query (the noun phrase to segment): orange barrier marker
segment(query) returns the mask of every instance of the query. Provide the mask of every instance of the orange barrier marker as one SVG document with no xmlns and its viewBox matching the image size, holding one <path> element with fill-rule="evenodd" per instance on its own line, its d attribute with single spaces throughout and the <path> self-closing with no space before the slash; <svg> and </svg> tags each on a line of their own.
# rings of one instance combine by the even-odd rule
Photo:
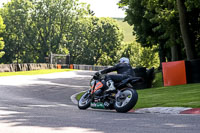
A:
<svg viewBox="0 0 200 133">
<path fill-rule="evenodd" d="M 61 69 L 61 65 L 59 64 L 57 64 L 57 69 Z"/>
<path fill-rule="evenodd" d="M 164 86 L 169 86 L 180 85 L 187 84 L 186 77 L 185 61 L 176 61 L 172 62 L 166 62 L 162 63 L 163 73 Z"/>
<path fill-rule="evenodd" d="M 70 64 L 70 69 L 73 69 L 73 64 Z"/>
</svg>

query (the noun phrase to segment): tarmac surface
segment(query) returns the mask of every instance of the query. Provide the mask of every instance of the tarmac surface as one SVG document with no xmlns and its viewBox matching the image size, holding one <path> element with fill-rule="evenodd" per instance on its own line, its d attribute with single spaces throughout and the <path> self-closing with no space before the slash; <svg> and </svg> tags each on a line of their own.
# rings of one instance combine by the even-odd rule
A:
<svg viewBox="0 0 200 133">
<path fill-rule="evenodd" d="M 149 108 L 144 108 L 133 110 L 129 111 L 131 112 L 138 113 L 153 113 L 168 114 L 200 114 L 200 108 L 194 108 L 178 107 L 153 107 Z M 73 95 L 71 98 L 73 103 L 76 104 L 79 102 L 75 99 L 74 99 L 77 94 Z"/>
<path fill-rule="evenodd" d="M 168 114 L 200 114 L 200 108 L 196 108 L 182 107 L 153 107 L 149 108 L 143 108 L 134 110 L 130 110 L 129 112 L 140 113 L 153 113 Z M 78 103 L 77 98 L 76 100 L 76 95 L 77 95 L 82 92 L 78 92 L 80 93 L 77 93 L 71 96 L 71 99 L 73 103 L 77 105 Z"/>
<path fill-rule="evenodd" d="M 143 109 L 132 111 L 125 113 L 118 113 L 113 110 L 99 110 L 95 109 L 79 110 L 76 104 L 73 103 L 70 97 L 74 94 L 88 89 L 91 76 L 94 72 L 88 71 L 73 71 L 71 72 L 67 72 L 48 74 L 41 75 L 17 76 L 0 77 L 0 133 L 73 133 L 138 133 L 142 133 L 146 132 L 151 133 L 167 133 L 171 132 L 180 133 L 199 133 L 200 129 L 200 115 L 177 114 L 173 114 L 158 112 L 159 108 L 155 108 L 157 112 L 152 112 L 151 108 L 149 112 L 139 113 Z M 172 110 L 168 110 L 168 112 L 173 112 Z M 188 111 L 184 109 L 183 111 Z"/>
</svg>

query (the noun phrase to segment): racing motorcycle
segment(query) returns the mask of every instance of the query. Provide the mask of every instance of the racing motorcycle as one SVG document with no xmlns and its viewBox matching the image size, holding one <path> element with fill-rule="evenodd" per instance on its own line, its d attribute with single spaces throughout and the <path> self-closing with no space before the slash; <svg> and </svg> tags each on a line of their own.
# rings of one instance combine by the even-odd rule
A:
<svg viewBox="0 0 200 133">
<path fill-rule="evenodd" d="M 132 77 L 124 80 L 118 83 L 114 83 L 114 86 L 117 88 L 114 90 L 109 90 L 108 87 L 110 87 L 106 84 L 105 79 L 105 75 L 93 75 L 92 79 L 90 81 L 90 89 L 83 94 L 78 102 L 78 108 L 83 110 L 88 108 L 90 107 L 96 109 L 114 109 L 118 112 L 124 113 L 129 111 L 136 105 L 138 98 L 138 93 L 133 88 L 133 86 L 139 82 L 142 82 L 142 78 L 138 77 Z"/>
</svg>

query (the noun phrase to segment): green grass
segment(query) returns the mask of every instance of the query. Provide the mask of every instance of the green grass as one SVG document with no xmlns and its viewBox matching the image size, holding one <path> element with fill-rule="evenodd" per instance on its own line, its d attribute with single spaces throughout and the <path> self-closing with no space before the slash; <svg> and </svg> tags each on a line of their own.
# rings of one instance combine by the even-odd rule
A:
<svg viewBox="0 0 200 133">
<path fill-rule="evenodd" d="M 200 107 L 200 84 L 186 84 L 188 85 L 184 85 L 165 87 L 153 88 L 149 89 L 139 90 L 137 91 L 139 96 L 138 102 L 135 108 L 157 107 L 191 107 L 195 108 L 196 107 Z"/>
<path fill-rule="evenodd" d="M 124 38 L 123 42 L 128 43 L 133 43 L 131 42 L 135 41 L 135 36 L 133 34 L 133 26 L 130 26 L 127 22 L 123 22 L 123 19 L 115 18 L 117 21 L 121 29 L 123 30 Z"/>
<path fill-rule="evenodd" d="M 76 97 L 76 98 L 78 101 L 85 92 L 80 92 L 82 93 L 79 93 Z"/>
<path fill-rule="evenodd" d="M 159 72 L 155 74 L 155 78 L 153 82 L 153 88 L 147 89 L 137 90 L 138 94 L 138 101 L 135 107 L 133 108 L 137 109 L 139 108 L 156 107 L 190 107 L 195 108 L 200 107 L 200 83 L 196 84 L 191 84 L 181 85 L 175 86 L 163 87 L 162 74 L 162 72 Z M 77 95 L 77 99 L 81 99 L 80 98 L 83 94 L 84 93 L 79 93 L 81 94 Z"/>
<path fill-rule="evenodd" d="M 45 74 L 59 72 L 72 71 L 72 69 L 45 69 L 43 70 L 26 71 L 14 72 L 4 72 L 0 73 L 0 76 L 7 76 L 22 75 L 32 75 Z"/>
<path fill-rule="evenodd" d="M 163 87 L 163 83 L 162 72 L 157 72 L 156 74 L 155 72 L 155 77 L 153 81 L 152 85 L 154 88 L 157 87 Z"/>
<path fill-rule="evenodd" d="M 138 108 L 157 107 L 190 107 L 195 108 L 200 107 L 200 84 L 188 84 L 186 85 L 173 86 L 167 87 L 163 87 L 153 88 L 149 89 L 137 90 L 139 98 L 138 97 L 138 101 L 135 107 L 133 108 L 138 109 Z M 84 94 L 82 93 L 81 93 L 75 98 L 79 99 Z"/>
</svg>

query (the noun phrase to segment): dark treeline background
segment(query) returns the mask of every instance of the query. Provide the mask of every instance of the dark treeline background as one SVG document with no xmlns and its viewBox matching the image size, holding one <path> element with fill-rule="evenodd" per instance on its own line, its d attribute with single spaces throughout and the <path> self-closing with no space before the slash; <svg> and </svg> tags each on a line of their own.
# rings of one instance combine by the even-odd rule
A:
<svg viewBox="0 0 200 133">
<path fill-rule="evenodd" d="M 4 31 L 5 32 L 1 32 L 1 37 L 3 37 L 4 44 L 5 46 L 3 50 L 5 54 L 1 59 L 1 63 L 11 63 L 15 62 L 20 63 L 26 63 L 35 62 L 33 63 L 45 62 L 45 57 L 49 56 L 51 52 L 58 54 L 70 54 L 72 58 L 73 63 L 95 64 L 99 60 L 102 58 L 106 58 L 107 56 L 111 58 L 115 55 L 116 49 L 121 42 L 123 38 L 122 33 L 113 19 L 109 18 L 97 18 L 92 16 L 92 13 L 87 5 L 83 4 L 79 4 L 76 0 L 13 0 L 3 6 L 0 11 L 1 16 L 6 27 Z"/>
<path fill-rule="evenodd" d="M 159 45 L 159 54 L 161 62 L 169 61 L 184 60 L 186 59 L 189 60 L 195 59 L 200 57 L 200 4 L 199 0 L 119 0 L 118 6 L 125 9 L 127 14 L 125 19 L 130 25 L 134 25 L 133 31 L 137 38 L 137 42 L 138 42 L 144 47 L 150 47 L 154 45 Z"/>
<path fill-rule="evenodd" d="M 133 35 L 136 36 L 136 40 L 128 43 L 123 42 L 124 37 L 123 32 L 116 19 L 108 18 L 100 18 L 94 17 L 94 12 L 90 10 L 90 6 L 86 4 L 80 3 L 76 0 L 11 0 L 11 2 L 6 3 L 0 10 L 0 63 L 6 64 L 13 63 L 41 63 L 45 62 L 45 57 L 49 57 L 50 53 L 63 54 L 70 54 L 72 63 L 78 64 L 101 65 L 114 65 L 120 57 L 125 56 L 130 58 L 131 63 L 133 66 L 158 67 L 160 62 L 180 60 L 189 60 L 199 58 L 200 54 L 199 50 L 200 48 L 200 5 L 199 0 L 119 0 L 118 6 L 125 9 L 127 13 L 125 19 L 130 25 L 133 25 Z"/>
</svg>

